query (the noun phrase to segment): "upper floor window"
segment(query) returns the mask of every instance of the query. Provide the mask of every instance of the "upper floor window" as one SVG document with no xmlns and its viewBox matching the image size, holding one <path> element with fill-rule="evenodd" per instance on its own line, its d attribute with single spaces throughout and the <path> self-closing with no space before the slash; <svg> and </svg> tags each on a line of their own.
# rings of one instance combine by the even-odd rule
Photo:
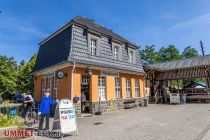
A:
<svg viewBox="0 0 210 140">
<path fill-rule="evenodd" d="M 90 52 L 91 50 L 91 55 L 96 55 L 96 54 L 97 40 L 92 38 L 91 39 L 90 48 L 91 46 L 90 50 L 91 48 Z"/>
<path fill-rule="evenodd" d="M 119 47 L 115 46 L 114 49 L 114 56 L 115 60 L 119 60 Z"/>
<path fill-rule="evenodd" d="M 129 53 L 129 61 L 130 63 L 134 63 L 134 53 L 135 52 L 131 51 Z"/>
</svg>

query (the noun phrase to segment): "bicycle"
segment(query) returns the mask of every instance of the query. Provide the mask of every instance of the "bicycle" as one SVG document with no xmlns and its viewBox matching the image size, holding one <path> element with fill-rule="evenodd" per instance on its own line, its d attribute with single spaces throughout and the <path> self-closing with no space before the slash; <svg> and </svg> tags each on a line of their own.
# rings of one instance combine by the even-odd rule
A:
<svg viewBox="0 0 210 140">
<path fill-rule="evenodd" d="M 25 118 L 25 122 L 27 126 L 31 126 L 39 122 L 39 117 L 37 113 L 36 112 L 37 108 L 29 107 L 28 111 L 26 113 Z"/>
</svg>

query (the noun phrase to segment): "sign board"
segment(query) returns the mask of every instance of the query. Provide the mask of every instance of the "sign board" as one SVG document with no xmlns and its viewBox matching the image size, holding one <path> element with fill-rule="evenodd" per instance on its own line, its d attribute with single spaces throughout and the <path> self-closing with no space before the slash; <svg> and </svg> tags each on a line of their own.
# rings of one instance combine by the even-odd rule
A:
<svg viewBox="0 0 210 140">
<path fill-rule="evenodd" d="M 55 113 L 53 126 L 53 130 L 60 129 L 61 131 L 61 133 L 68 133 L 76 131 L 78 134 L 77 127 L 76 118 L 75 109 L 73 103 L 68 99 L 64 99 L 59 102 L 59 103 L 56 107 Z"/>
<path fill-rule="evenodd" d="M 49 73 L 44 73 L 43 76 L 43 78 L 47 78 L 54 77 L 55 76 L 55 72 L 47 72 Z"/>
<path fill-rule="evenodd" d="M 119 77 L 119 73 L 118 72 L 110 71 L 103 71 L 102 69 L 101 74 L 103 76 L 110 76 Z"/>
</svg>

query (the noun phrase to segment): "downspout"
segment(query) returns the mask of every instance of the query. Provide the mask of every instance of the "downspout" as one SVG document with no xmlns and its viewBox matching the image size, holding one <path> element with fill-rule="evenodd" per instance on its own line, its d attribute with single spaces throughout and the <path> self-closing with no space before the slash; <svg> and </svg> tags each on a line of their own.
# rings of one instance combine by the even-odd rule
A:
<svg viewBox="0 0 210 140">
<path fill-rule="evenodd" d="M 76 65 L 75 67 L 76 62 L 74 62 L 73 68 L 71 72 L 71 85 L 70 96 L 70 100 L 73 101 L 73 96 L 72 98 L 73 92 L 73 75 Z"/>
</svg>

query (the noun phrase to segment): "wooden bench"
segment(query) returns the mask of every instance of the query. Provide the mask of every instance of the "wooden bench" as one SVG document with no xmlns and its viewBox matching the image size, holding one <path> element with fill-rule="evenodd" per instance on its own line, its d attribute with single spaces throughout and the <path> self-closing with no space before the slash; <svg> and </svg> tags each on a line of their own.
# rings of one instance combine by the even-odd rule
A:
<svg viewBox="0 0 210 140">
<path fill-rule="evenodd" d="M 132 99 L 124 101 L 124 109 L 128 109 L 131 108 L 136 107 L 136 100 L 135 99 Z"/>
</svg>

